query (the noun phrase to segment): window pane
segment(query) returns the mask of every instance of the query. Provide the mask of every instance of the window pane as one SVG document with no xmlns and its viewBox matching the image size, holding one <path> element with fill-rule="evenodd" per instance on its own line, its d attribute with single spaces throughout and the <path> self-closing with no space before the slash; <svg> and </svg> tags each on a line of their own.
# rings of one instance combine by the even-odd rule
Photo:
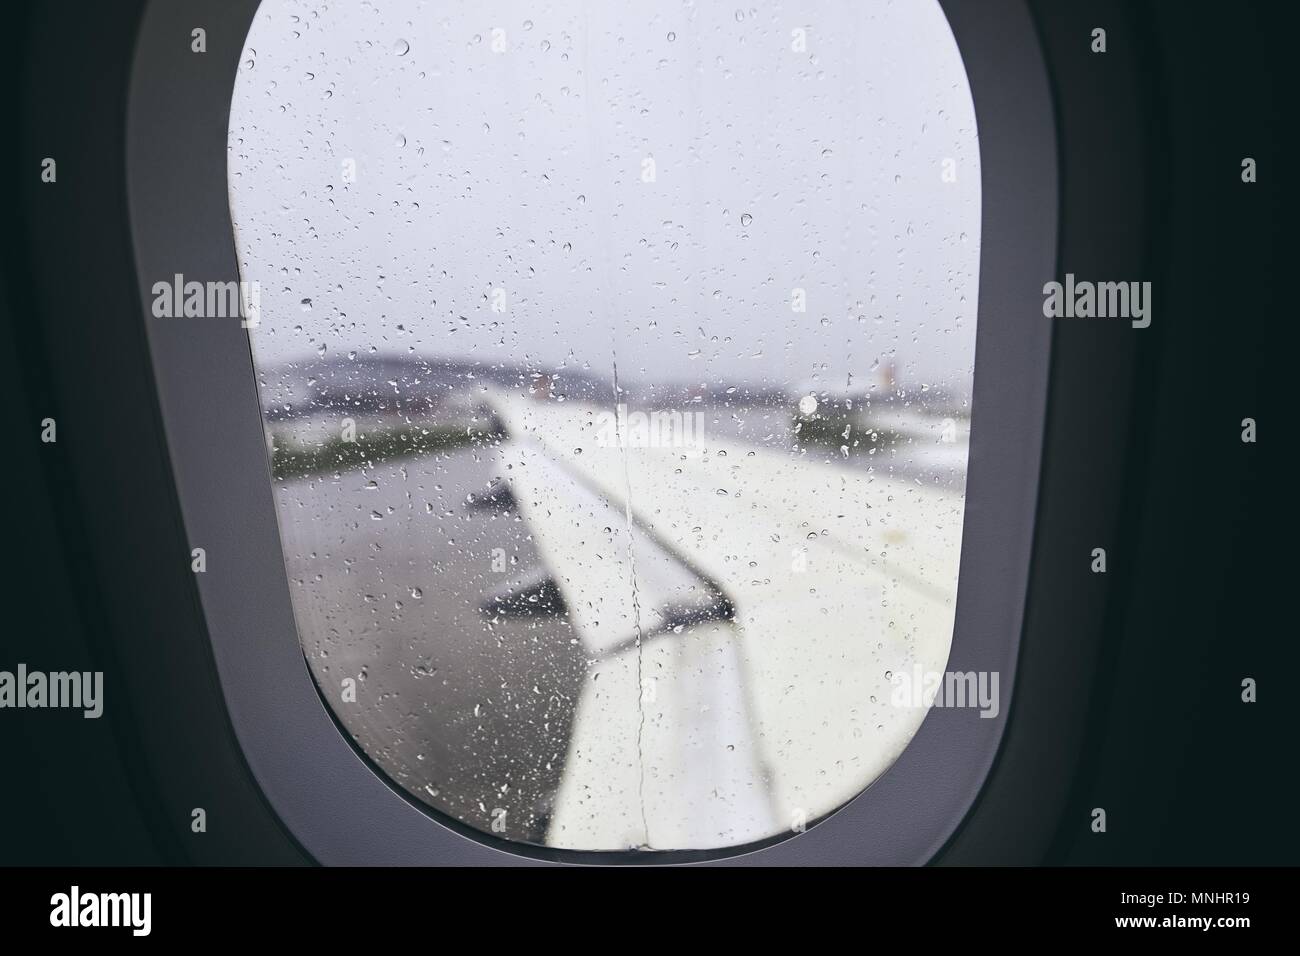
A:
<svg viewBox="0 0 1300 956">
<path fill-rule="evenodd" d="M 762 4 L 427 3 L 405 0 L 352 4 L 264 0 L 246 44 L 231 111 L 230 198 L 243 279 L 260 283 L 260 326 L 250 331 L 300 639 L 324 698 L 359 746 L 392 780 L 434 809 L 504 839 L 582 850 L 721 848 L 797 831 L 857 795 L 898 758 L 926 712 L 899 699 L 900 681 L 945 669 L 952 633 L 963 510 L 977 294 L 980 176 L 973 106 L 957 48 L 936 0 Z"/>
</svg>

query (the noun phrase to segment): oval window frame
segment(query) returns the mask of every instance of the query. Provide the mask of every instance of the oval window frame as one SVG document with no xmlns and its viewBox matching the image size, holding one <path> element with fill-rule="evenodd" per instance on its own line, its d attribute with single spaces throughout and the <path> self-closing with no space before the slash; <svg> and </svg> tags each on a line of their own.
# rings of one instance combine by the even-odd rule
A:
<svg viewBox="0 0 1300 956">
<path fill-rule="evenodd" d="M 725 849 L 615 853 L 558 850 L 501 840 L 444 817 L 405 794 L 359 752 L 320 697 L 299 644 L 272 495 L 255 374 L 246 333 L 237 320 L 144 318 L 182 516 L 189 538 L 206 546 L 209 570 L 196 581 L 222 688 L 237 739 L 268 802 L 304 849 L 324 864 L 671 863 L 710 861 L 767 865 L 846 864 L 908 865 L 926 862 L 946 844 L 974 804 L 999 748 L 1010 710 L 1027 590 L 1047 400 L 1051 326 L 1041 318 L 1041 282 L 1055 272 L 1059 189 L 1052 96 L 1033 22 L 1022 0 L 940 0 L 966 69 L 979 127 L 982 175 L 981 250 L 972 427 L 956 618 L 948 671 L 998 671 L 1003 693 L 997 717 L 975 720 L 970 710 L 932 709 L 895 765 L 854 798 L 801 833 Z M 128 207 L 142 302 L 151 302 L 153 283 L 179 274 L 207 281 L 239 281 L 228 201 L 226 130 L 238 61 L 259 0 L 201 0 L 186 5 L 150 3 L 138 36 L 128 97 L 127 138 Z M 206 30 L 206 53 L 191 51 L 191 30 Z"/>
</svg>

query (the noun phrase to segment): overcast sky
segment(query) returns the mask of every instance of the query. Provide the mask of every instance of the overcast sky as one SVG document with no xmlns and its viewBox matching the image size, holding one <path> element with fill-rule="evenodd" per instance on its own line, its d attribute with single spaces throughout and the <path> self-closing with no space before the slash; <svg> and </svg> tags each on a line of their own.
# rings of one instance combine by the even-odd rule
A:
<svg viewBox="0 0 1300 956">
<path fill-rule="evenodd" d="M 232 106 L 229 161 L 232 209 L 244 278 L 261 282 L 261 327 L 253 333 L 258 365 L 357 351 L 583 367 L 605 375 L 617 358 L 621 377 L 831 388 L 879 381 L 878 362 L 896 361 L 899 380 L 970 393 L 977 293 L 980 203 L 978 146 L 969 89 L 954 40 L 936 0 L 777 3 L 447 2 L 263 0 L 248 40 Z M 790 309 L 795 288 L 806 289 L 807 312 Z M 956 183 L 942 181 L 944 159 L 955 160 Z M 346 160 L 355 161 L 356 181 L 345 181 Z"/>
</svg>

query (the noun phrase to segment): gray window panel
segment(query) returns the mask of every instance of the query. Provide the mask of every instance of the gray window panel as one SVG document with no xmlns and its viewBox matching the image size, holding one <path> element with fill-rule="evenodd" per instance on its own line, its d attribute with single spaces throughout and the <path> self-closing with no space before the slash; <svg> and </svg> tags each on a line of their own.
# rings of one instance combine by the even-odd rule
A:
<svg viewBox="0 0 1300 956">
<path fill-rule="evenodd" d="M 969 807 L 993 758 L 1008 709 L 1025 587 L 1044 402 L 1048 326 L 1037 321 L 1041 277 L 1054 267 L 1055 165 L 1046 85 L 1028 17 L 1016 3 L 998 3 L 981 22 L 954 15 L 954 30 L 971 83 L 979 123 L 983 197 L 976 367 L 956 626 L 947 670 L 998 672 L 1003 694 L 998 718 L 980 720 L 972 710 L 932 710 L 900 757 L 869 789 L 811 829 L 785 842 L 749 844 L 714 853 L 636 854 L 618 859 L 690 860 L 717 856 L 768 862 L 922 863 L 945 841 Z M 432 818 L 387 781 L 349 743 L 323 704 L 299 648 L 247 333 L 229 319 L 147 318 L 183 514 L 192 540 L 208 549 L 209 569 L 198 583 L 235 729 L 267 797 L 301 843 L 323 862 L 506 862 L 527 857 L 605 861 L 610 857 L 509 844 L 447 817 Z M 232 281 L 239 276 L 231 240 L 224 139 L 232 87 L 255 4 L 211 6 L 206 55 L 174 41 L 203 18 L 154 6 L 142 32 L 131 97 L 131 204 L 142 289 L 151 302 L 153 283 L 178 273 L 204 281 Z M 672 577 L 701 571 L 688 560 L 668 572 L 667 591 L 687 587 Z M 655 554 L 649 539 L 639 549 Z"/>
</svg>

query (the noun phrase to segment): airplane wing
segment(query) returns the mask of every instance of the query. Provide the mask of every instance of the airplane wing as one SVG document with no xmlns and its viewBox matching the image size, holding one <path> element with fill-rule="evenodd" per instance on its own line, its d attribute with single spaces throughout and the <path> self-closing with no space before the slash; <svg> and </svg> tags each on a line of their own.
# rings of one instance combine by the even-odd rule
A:
<svg viewBox="0 0 1300 956">
<path fill-rule="evenodd" d="M 702 827 L 715 842 L 741 844 L 825 814 L 858 793 L 895 760 L 917 729 L 925 710 L 891 705 L 895 673 L 943 671 L 952 635 L 962 495 L 729 438 L 694 442 L 688 447 L 630 447 L 597 439 L 606 409 L 579 402 L 535 399 L 501 390 L 489 398 L 510 436 L 500 454 L 516 498 L 593 660 L 591 687 L 580 702 L 568 762 L 553 814 L 552 842 L 603 840 L 612 845 L 682 846 L 681 838 Z M 684 597 L 700 616 L 665 629 Z M 683 814 L 680 795 L 699 794 Z M 637 807 L 620 820 L 612 807 Z M 624 789 L 627 802 L 611 799 L 612 789 Z"/>
</svg>

